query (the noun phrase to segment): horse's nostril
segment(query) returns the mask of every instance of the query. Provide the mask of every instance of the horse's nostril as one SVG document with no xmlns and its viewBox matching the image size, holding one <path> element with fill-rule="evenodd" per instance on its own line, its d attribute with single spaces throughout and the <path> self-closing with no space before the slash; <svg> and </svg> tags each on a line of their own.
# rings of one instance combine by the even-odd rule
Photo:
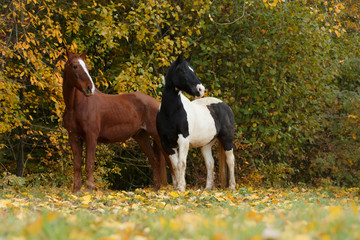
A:
<svg viewBox="0 0 360 240">
<path fill-rule="evenodd" d="M 87 86 L 87 92 L 89 93 L 93 92 L 91 90 L 91 87 L 89 86 Z"/>
</svg>

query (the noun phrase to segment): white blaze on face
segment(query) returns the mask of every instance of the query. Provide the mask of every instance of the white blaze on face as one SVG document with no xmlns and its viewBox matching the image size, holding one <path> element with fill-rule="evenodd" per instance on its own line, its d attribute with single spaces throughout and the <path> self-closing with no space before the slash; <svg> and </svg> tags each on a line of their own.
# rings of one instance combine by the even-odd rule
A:
<svg viewBox="0 0 360 240">
<path fill-rule="evenodd" d="M 194 71 L 189 65 L 188 67 L 193 73 Z"/>
<path fill-rule="evenodd" d="M 204 97 L 203 96 L 205 92 L 205 88 L 202 84 L 198 84 L 196 87 L 196 88 L 199 92 L 200 93 L 200 97 Z"/>
<path fill-rule="evenodd" d="M 89 78 L 91 82 L 92 85 L 91 92 L 93 95 L 95 91 L 95 86 L 91 77 L 86 67 L 86 66 L 85 62 L 81 59 L 78 60 L 79 63 L 82 67 L 85 72 Z"/>
</svg>

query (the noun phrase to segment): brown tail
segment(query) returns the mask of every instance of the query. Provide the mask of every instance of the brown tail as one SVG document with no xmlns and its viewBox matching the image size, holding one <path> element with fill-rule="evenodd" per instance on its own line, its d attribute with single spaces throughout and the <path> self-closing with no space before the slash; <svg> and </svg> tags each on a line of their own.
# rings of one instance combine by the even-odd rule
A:
<svg viewBox="0 0 360 240">
<path fill-rule="evenodd" d="M 222 188 L 226 188 L 227 187 L 228 171 L 226 162 L 226 158 L 224 149 L 223 145 L 219 142 L 218 143 L 218 154 L 217 156 L 219 160 L 219 172 L 220 184 Z"/>
<path fill-rule="evenodd" d="M 160 182 L 161 186 L 167 186 L 168 182 L 167 177 L 166 164 L 169 164 L 167 160 L 168 156 L 164 155 L 166 154 L 160 149 L 159 143 L 158 145 L 155 141 L 153 142 L 154 148 L 153 146 L 156 156 L 157 156 L 159 160 L 160 174 Z M 172 169 L 169 170 L 172 171 Z M 171 163 L 170 165 L 171 166 Z"/>
</svg>

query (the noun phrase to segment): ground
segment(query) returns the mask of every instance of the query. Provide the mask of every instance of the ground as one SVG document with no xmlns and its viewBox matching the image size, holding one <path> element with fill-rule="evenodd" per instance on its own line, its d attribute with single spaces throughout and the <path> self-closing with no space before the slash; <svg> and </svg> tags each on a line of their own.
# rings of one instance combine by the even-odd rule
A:
<svg viewBox="0 0 360 240">
<path fill-rule="evenodd" d="M 207 239 L 223 240 L 230 239 L 292 239 L 296 240 L 317 239 L 360 239 L 359 188 L 351 188 L 347 189 L 334 187 L 322 188 L 305 188 L 297 187 L 285 189 L 270 189 L 246 187 L 238 187 L 236 191 L 226 191 L 222 190 L 206 191 L 191 189 L 185 192 L 176 192 L 170 187 L 155 192 L 148 188 L 132 191 L 95 191 L 91 193 L 84 191 L 74 195 L 69 189 L 63 188 L 29 187 L 18 187 L 14 188 L 7 186 L 0 191 L 0 239 L 101 239 L 105 240 L 116 239 Z"/>
</svg>

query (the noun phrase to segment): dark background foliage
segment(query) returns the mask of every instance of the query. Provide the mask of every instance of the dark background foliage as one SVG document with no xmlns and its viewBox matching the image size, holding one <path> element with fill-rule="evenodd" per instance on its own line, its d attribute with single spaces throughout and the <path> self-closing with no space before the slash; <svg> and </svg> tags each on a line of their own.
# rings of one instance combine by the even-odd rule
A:
<svg viewBox="0 0 360 240">
<path fill-rule="evenodd" d="M 359 186 L 359 176 L 359 92 L 360 54 L 359 41 L 359 5 L 352 0 L 342 1 L 305 0 L 299 1 L 278 0 L 232 1 L 222 0 L 210 2 L 205 0 L 189 1 L 111 1 L 20 1 L 6 1 L 0 8 L 0 62 L 1 66 L 0 83 L 0 171 L 26 176 L 29 182 L 43 181 L 58 185 L 71 185 L 72 167 L 71 153 L 62 121 L 64 106 L 61 90 L 63 66 L 65 62 L 65 46 L 78 53 L 87 49 L 90 72 L 101 91 L 113 94 L 134 91 L 144 92 L 160 100 L 166 69 L 181 51 L 187 55 L 192 55 L 192 66 L 207 89 L 207 95 L 221 98 L 231 106 L 236 116 L 236 177 L 239 184 L 274 186 L 286 186 L 295 184 Z M 145 157 L 133 141 L 120 144 L 98 146 L 96 172 L 98 186 L 125 189 L 151 185 L 151 171 Z M 189 151 L 187 180 L 190 185 L 203 186 L 205 179 L 205 166 L 197 149 Z"/>
</svg>

